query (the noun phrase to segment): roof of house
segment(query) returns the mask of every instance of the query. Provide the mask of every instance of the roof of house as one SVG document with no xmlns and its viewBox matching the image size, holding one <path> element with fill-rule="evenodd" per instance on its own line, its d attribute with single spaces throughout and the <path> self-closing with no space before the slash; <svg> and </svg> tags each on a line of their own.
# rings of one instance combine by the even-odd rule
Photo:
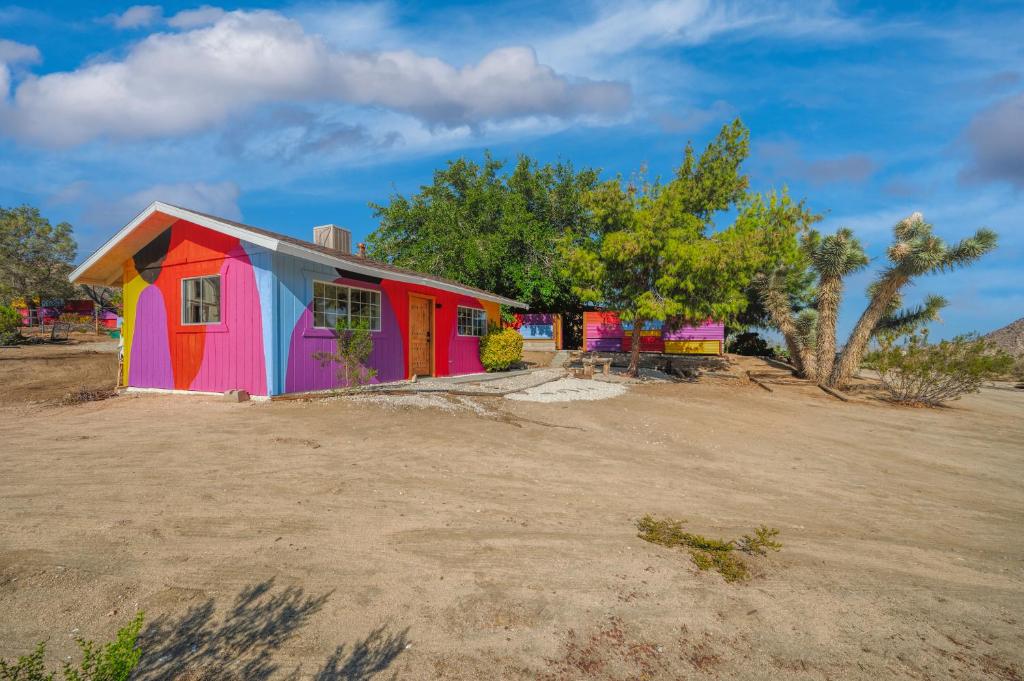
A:
<svg viewBox="0 0 1024 681">
<path fill-rule="evenodd" d="M 524 303 L 448 279 L 399 267 L 363 256 L 355 255 L 275 232 L 193 210 L 155 201 L 91 255 L 71 273 L 70 280 L 75 283 L 98 285 L 119 285 L 124 262 L 177 220 L 182 219 L 268 249 L 355 273 L 428 286 L 518 308 L 528 308 Z"/>
</svg>

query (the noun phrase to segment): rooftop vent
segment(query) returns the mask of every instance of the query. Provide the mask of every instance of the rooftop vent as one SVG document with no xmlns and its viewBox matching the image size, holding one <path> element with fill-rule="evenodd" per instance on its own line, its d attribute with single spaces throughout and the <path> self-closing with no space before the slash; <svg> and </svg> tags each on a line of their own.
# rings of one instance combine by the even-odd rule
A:
<svg viewBox="0 0 1024 681">
<path fill-rule="evenodd" d="M 314 227 L 313 234 L 313 239 L 314 243 L 320 246 L 334 250 L 340 251 L 345 254 L 351 254 L 351 234 L 349 230 L 332 224 Z"/>
</svg>

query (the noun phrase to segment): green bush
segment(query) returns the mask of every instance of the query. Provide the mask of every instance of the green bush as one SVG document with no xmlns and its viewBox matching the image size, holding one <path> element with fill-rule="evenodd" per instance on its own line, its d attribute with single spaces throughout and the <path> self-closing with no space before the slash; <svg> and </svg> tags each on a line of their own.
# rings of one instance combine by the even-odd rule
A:
<svg viewBox="0 0 1024 681">
<path fill-rule="evenodd" d="M 523 345 L 523 338 L 516 330 L 509 328 L 502 329 L 494 327 L 484 336 L 480 340 L 480 360 L 487 372 L 506 370 L 522 359 Z"/>
<path fill-rule="evenodd" d="M 82 660 L 77 667 L 68 662 L 63 663 L 62 677 L 64 681 L 127 681 L 137 666 L 141 657 L 141 651 L 136 644 L 143 620 L 143 613 L 139 612 L 131 622 L 119 630 L 114 641 L 101 648 L 91 641 L 76 639 L 82 654 Z M 0 658 L 0 681 L 57 681 L 57 672 L 47 671 L 44 664 L 45 642 L 40 642 L 33 652 L 20 658 L 11 665 Z"/>
<path fill-rule="evenodd" d="M 683 531 L 683 521 L 670 519 L 658 520 L 646 514 L 637 522 L 638 536 L 646 541 L 668 547 L 686 547 L 695 566 L 702 571 L 712 569 L 720 573 L 726 582 L 742 581 L 749 577 L 748 565 L 734 552 L 738 551 L 751 556 L 766 556 L 769 550 L 778 551 L 782 548 L 782 544 L 773 540 L 779 533 L 777 529 L 761 526 L 754 531 L 754 535 L 744 535 L 738 540 L 727 540 L 710 538 Z"/>
<path fill-rule="evenodd" d="M 16 343 L 20 335 L 21 315 L 11 306 L 0 305 L 0 345 L 10 345 Z"/>
<path fill-rule="evenodd" d="M 727 352 L 745 356 L 774 357 L 774 351 L 767 341 L 756 332 L 745 332 L 732 337 L 727 344 Z"/>
<path fill-rule="evenodd" d="M 960 336 L 934 344 L 928 343 L 927 330 L 910 334 L 902 344 L 890 336 L 879 338 L 877 349 L 867 355 L 864 365 L 878 372 L 883 386 L 895 402 L 913 405 L 937 406 L 947 401 L 954 400 L 965 394 L 978 392 L 984 382 L 1000 378 L 1013 368 L 1014 358 L 990 342 L 973 335 Z"/>
</svg>

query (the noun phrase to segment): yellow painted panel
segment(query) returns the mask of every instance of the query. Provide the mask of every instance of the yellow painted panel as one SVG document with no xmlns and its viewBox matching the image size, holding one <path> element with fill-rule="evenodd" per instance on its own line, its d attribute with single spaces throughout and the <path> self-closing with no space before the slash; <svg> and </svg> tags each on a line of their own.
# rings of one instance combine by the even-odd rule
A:
<svg viewBox="0 0 1024 681">
<path fill-rule="evenodd" d="M 121 383 L 127 385 L 131 355 L 132 341 L 135 323 L 137 302 L 141 293 L 148 285 L 137 272 L 133 263 L 130 259 L 125 265 L 124 274 L 124 282 L 122 294 L 123 302 L 123 319 L 121 333 L 121 337 L 123 352 L 123 363 Z"/>
<path fill-rule="evenodd" d="M 720 342 L 716 340 L 704 340 L 700 341 L 665 341 L 665 352 L 668 354 L 720 354 Z"/>
<path fill-rule="evenodd" d="M 501 317 L 500 316 L 500 307 L 498 303 L 480 300 L 478 298 L 478 301 L 484 309 L 487 315 L 488 321 L 489 324 L 498 325 L 500 326 Z"/>
</svg>

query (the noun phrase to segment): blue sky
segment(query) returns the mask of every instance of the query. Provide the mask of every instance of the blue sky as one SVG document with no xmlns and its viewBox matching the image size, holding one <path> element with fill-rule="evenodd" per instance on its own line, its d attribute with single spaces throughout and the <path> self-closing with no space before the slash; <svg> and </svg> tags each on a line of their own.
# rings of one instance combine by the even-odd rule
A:
<svg viewBox="0 0 1024 681">
<path fill-rule="evenodd" d="M 640 2 L 584 3 L 256 3 L 227 5 L 42 2 L 0 6 L 0 205 L 37 204 L 51 220 L 73 223 L 83 257 L 155 198 L 308 238 L 314 224 L 342 223 L 360 240 L 376 226 L 368 202 L 415 191 L 445 160 L 461 155 L 479 158 L 485 148 L 508 160 L 521 153 L 627 175 L 646 163 L 653 174 L 670 174 L 688 138 L 702 145 L 728 120 L 739 115 L 752 130 L 752 154 L 747 167 L 757 192 L 784 187 L 828 216 L 822 229 L 853 226 L 873 256 L 872 270 L 852 278 L 840 330 L 851 327 L 863 303 L 862 291 L 881 261 L 891 225 L 916 209 L 951 241 L 985 225 L 999 231 L 1002 246 L 981 263 L 961 273 L 924 278 L 907 293 L 909 303 L 937 291 L 952 301 L 933 335 L 992 330 L 1024 315 L 1024 7 L 1017 3 Z"/>
</svg>

